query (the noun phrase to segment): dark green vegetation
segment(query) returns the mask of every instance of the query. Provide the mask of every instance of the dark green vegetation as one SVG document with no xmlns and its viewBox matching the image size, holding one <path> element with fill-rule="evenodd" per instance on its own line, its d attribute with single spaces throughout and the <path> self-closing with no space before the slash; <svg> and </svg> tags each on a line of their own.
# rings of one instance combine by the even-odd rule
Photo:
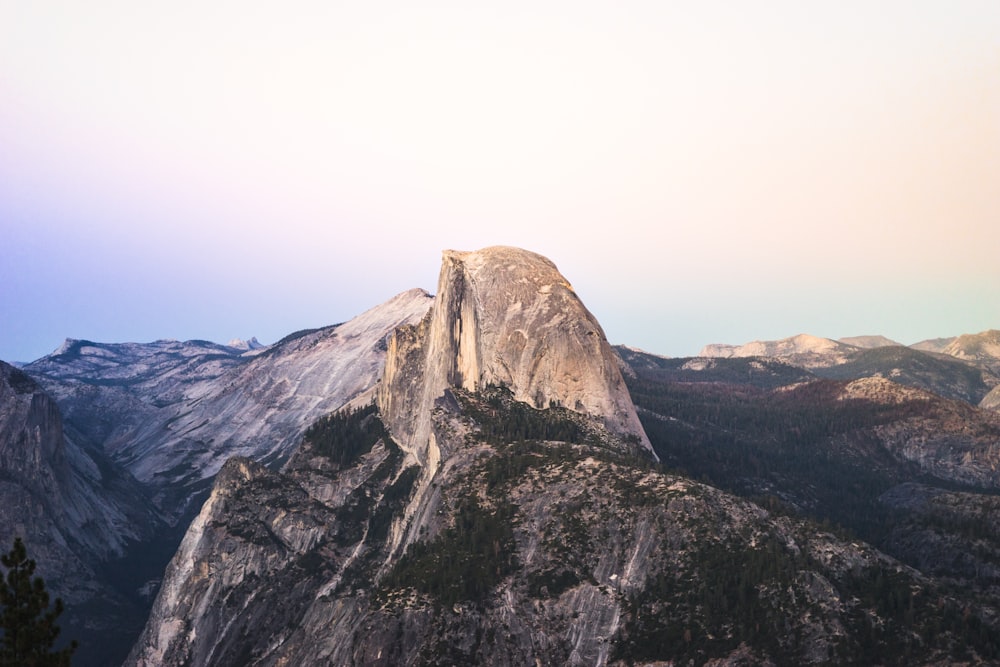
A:
<svg viewBox="0 0 1000 667">
<path fill-rule="evenodd" d="M 513 536 L 514 508 L 505 502 L 489 509 L 470 497 L 461 497 L 455 508 L 455 524 L 446 528 L 435 540 L 414 543 L 381 584 L 388 589 L 410 587 L 419 593 L 432 597 L 437 603 L 447 606 L 466 601 L 482 603 L 502 580 L 517 567 Z"/>
<path fill-rule="evenodd" d="M 497 448 L 475 468 L 475 482 L 450 488 L 450 514 L 455 517 L 454 524 L 448 526 L 434 539 L 413 544 L 381 584 L 383 591 L 408 587 L 446 607 L 461 602 L 483 604 L 505 578 L 518 569 L 514 531 L 516 509 L 507 498 L 510 485 L 521 478 L 529 469 L 569 461 L 577 455 L 572 448 L 548 441 L 568 443 L 594 442 L 598 439 L 580 424 L 578 415 L 556 405 L 546 410 L 538 410 L 514 400 L 509 388 L 491 386 L 476 394 L 455 390 L 454 394 L 466 416 L 475 422 L 481 438 Z M 553 586 L 564 588 L 577 580 L 571 571 L 557 573 Z M 484 501 L 477 492 L 480 482 L 487 493 Z M 536 577 L 536 587 L 545 585 Z"/>
<path fill-rule="evenodd" d="M 74 641 L 64 648 L 57 650 L 53 649 L 61 629 L 56 623 L 63 610 L 63 601 L 58 598 L 50 605 L 50 598 L 42 578 L 34 575 L 36 567 L 35 561 L 28 558 L 26 549 L 20 538 L 16 538 L 11 551 L 0 557 L 0 561 L 6 569 L 6 576 L 0 583 L 0 627 L 3 631 L 2 645 L 0 645 L 0 667 L 56 667 L 68 665 L 77 645 Z"/>
<path fill-rule="evenodd" d="M 815 374 L 830 379 L 847 380 L 880 374 L 902 384 L 927 390 L 944 397 L 978 404 L 989 391 L 991 387 L 984 382 L 983 371 L 952 357 L 937 355 L 900 346 L 888 346 L 863 351 L 848 362 L 837 366 L 814 370 Z"/>
<path fill-rule="evenodd" d="M 480 437 L 488 443 L 495 445 L 503 445 L 515 442 L 548 440 L 577 443 L 585 442 L 587 434 L 572 411 L 554 405 L 546 410 L 537 410 L 524 403 L 514 400 L 512 392 L 504 386 L 489 385 L 476 395 L 454 390 L 466 414 L 478 424 Z"/>
<path fill-rule="evenodd" d="M 627 381 L 646 431 L 663 464 L 686 475 L 764 503 L 771 509 L 781 508 L 849 528 L 867 540 L 883 529 L 884 510 L 877 501 L 880 495 L 902 481 L 924 477 L 915 465 L 898 461 L 870 435 L 874 427 L 921 414 L 926 407 L 918 402 L 893 406 L 859 399 L 838 400 L 844 383 L 819 380 L 775 393 L 746 386 L 715 383 L 662 383 L 638 378 Z"/>
<path fill-rule="evenodd" d="M 377 410 L 373 403 L 355 410 L 339 411 L 316 421 L 305 431 L 304 440 L 318 453 L 327 457 L 340 466 L 349 466 L 361 456 L 369 452 L 374 444 L 380 439 L 388 439 L 388 434 L 381 420 L 377 416 Z"/>
<path fill-rule="evenodd" d="M 792 550 L 772 537 L 748 549 L 739 544 L 707 541 L 697 545 L 680 568 L 660 573 L 641 593 L 628 598 L 629 620 L 622 631 L 626 639 L 616 645 L 616 655 L 627 663 L 669 658 L 683 664 L 702 664 L 708 659 L 725 656 L 742 644 L 783 664 L 911 665 L 920 662 L 934 644 L 942 645 L 943 652 L 956 660 L 984 659 L 994 661 L 1000 658 L 1000 631 L 987 625 L 963 603 L 943 596 L 901 568 L 882 563 L 852 569 L 838 575 L 816 575 L 827 568 L 801 551 Z M 830 594 L 847 604 L 839 614 L 846 633 L 827 644 L 811 645 L 796 617 L 803 615 L 821 623 L 831 612 L 821 599 L 801 599 L 802 592 L 830 585 Z"/>
<path fill-rule="evenodd" d="M 995 587 L 1000 578 L 1000 544 L 996 538 L 1000 512 L 992 490 L 967 488 L 934 477 L 886 449 L 878 435 L 880 427 L 904 423 L 912 418 L 937 419 L 934 407 L 925 400 L 890 402 L 842 398 L 842 389 L 851 372 L 844 366 L 844 380 L 814 380 L 777 389 L 744 375 L 747 360 L 716 360 L 700 381 L 696 372 L 678 380 L 679 370 L 687 360 L 665 360 L 665 366 L 638 357 L 628 384 L 645 428 L 663 464 L 688 476 L 752 500 L 770 511 L 817 522 L 850 540 L 855 535 L 933 577 L 947 576 L 947 584 L 917 584 L 912 576 L 882 567 L 862 570 L 830 580 L 842 599 L 862 601 L 850 617 L 850 636 L 827 657 L 834 663 L 910 664 L 922 644 L 945 633 L 952 637 L 948 650 L 951 660 L 1000 659 L 1000 632 L 986 620 L 997 606 Z M 762 591 L 783 591 L 798 573 L 815 566 L 801 557 L 768 547 L 767 567 L 758 564 L 757 551 L 743 552 L 734 560 L 713 552 L 700 555 L 700 584 L 692 589 L 672 576 L 659 577 L 655 588 L 632 602 L 636 619 L 632 646 L 623 647 L 623 658 L 652 658 L 667 650 L 670 655 L 695 658 L 709 636 L 731 648 L 737 639 L 772 656 L 789 655 L 774 644 L 775 637 L 785 637 L 775 596 L 761 596 Z M 930 376 L 939 359 L 888 348 L 861 354 L 855 363 L 931 363 Z M 714 619 L 714 612 L 688 618 L 682 613 L 648 614 L 665 596 L 680 601 L 680 609 L 725 610 L 725 619 Z M 971 382 L 963 364 L 946 363 L 946 369 L 956 384 Z M 872 609 L 884 622 L 872 625 L 861 609 Z"/>
</svg>

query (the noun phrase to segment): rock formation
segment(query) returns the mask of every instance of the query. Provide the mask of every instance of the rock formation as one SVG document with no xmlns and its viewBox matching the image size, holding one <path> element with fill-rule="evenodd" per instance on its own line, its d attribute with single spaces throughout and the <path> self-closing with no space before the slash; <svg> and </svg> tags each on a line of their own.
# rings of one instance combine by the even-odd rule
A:
<svg viewBox="0 0 1000 667">
<path fill-rule="evenodd" d="M 25 366 L 25 371 L 35 377 L 56 397 L 72 429 L 126 468 L 151 490 L 158 508 L 174 523 L 186 515 L 189 520 L 192 499 L 202 502 L 214 476 L 229 457 L 241 456 L 272 463 L 285 461 L 310 422 L 371 389 L 381 373 L 385 358 L 385 338 L 399 325 L 418 322 L 430 307 L 431 297 L 420 289 L 406 291 L 343 324 L 292 334 L 268 348 L 244 351 L 203 341 L 159 341 L 147 344 L 106 344 L 69 340 L 59 351 Z"/>
<path fill-rule="evenodd" d="M 56 403 L 24 372 L 0 361 L 0 543 L 6 553 L 15 537 L 21 537 L 53 596 L 62 597 L 68 610 L 60 620 L 64 636 L 82 639 L 94 631 L 102 635 L 101 643 L 83 642 L 77 658 L 86 661 L 121 660 L 127 648 L 120 645 L 135 636 L 142 611 L 134 598 L 136 591 L 120 590 L 119 582 L 109 577 L 102 565 L 124 557 L 128 544 L 149 540 L 163 525 L 135 480 L 104 457 L 100 452 L 83 448 L 64 434 L 62 417 Z"/>
<path fill-rule="evenodd" d="M 864 544 L 842 540 L 806 522 L 772 515 L 760 506 L 657 468 L 616 363 L 600 329 L 549 261 L 523 250 L 492 248 L 472 253 L 446 252 L 433 309 L 419 324 L 400 327 L 388 343 L 388 357 L 374 404 L 356 400 L 353 407 L 315 422 L 280 474 L 241 458 L 229 460 L 171 564 L 149 620 L 126 665 L 628 665 L 719 661 L 723 664 L 811 664 L 891 661 L 892 650 L 925 663 L 946 660 L 955 645 L 972 657 L 989 654 L 995 634 L 987 627 L 978 640 L 944 618 L 988 618 L 979 605 L 957 600 L 921 575 Z"/>
<path fill-rule="evenodd" d="M 534 253 L 511 247 L 493 247 L 475 252 L 445 251 L 433 310 L 419 326 L 399 329 L 391 340 L 385 375 L 378 393 L 379 408 L 398 443 L 424 464 L 441 456 L 425 450 L 436 448 L 430 428 L 431 409 L 449 386 L 474 391 L 494 384 L 511 389 L 514 399 L 540 409 L 558 405 L 599 419 L 613 432 L 635 438 L 637 448 L 652 452 L 620 373 L 617 360 L 601 328 L 551 261 Z"/>
</svg>

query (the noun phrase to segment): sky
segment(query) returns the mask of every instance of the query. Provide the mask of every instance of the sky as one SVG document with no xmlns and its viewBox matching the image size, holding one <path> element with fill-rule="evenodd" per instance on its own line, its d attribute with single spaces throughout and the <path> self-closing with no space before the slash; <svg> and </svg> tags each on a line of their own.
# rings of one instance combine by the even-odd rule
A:
<svg viewBox="0 0 1000 667">
<path fill-rule="evenodd" d="M 610 2 L 535 0 L 530 2 L 266 1 L 0 0 L 0 360 L 24 362 L 49 354 L 67 337 L 105 342 L 250 338 L 271 344 L 290 332 L 344 321 L 414 286 L 435 291 L 442 250 L 514 245 L 543 254 L 556 264 L 603 326 L 610 341 L 670 356 L 693 356 L 706 344 L 780 339 L 803 332 L 832 338 L 880 333 L 904 344 L 1000 327 L 1000 2 L 961 0 Z"/>
</svg>

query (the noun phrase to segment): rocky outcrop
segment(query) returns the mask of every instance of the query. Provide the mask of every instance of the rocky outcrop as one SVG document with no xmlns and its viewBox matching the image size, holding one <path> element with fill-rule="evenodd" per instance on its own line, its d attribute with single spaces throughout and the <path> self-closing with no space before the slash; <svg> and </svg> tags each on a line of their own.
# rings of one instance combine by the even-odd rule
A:
<svg viewBox="0 0 1000 667">
<path fill-rule="evenodd" d="M 430 428 L 432 408 L 450 386 L 475 391 L 494 384 L 510 388 L 515 399 L 537 408 L 560 406 L 598 418 L 613 432 L 635 438 L 637 448 L 653 454 L 622 378 L 616 357 L 601 328 L 551 261 L 537 254 L 511 247 L 493 247 L 475 252 L 445 251 L 433 308 L 421 325 L 399 329 L 390 341 L 386 372 L 376 397 L 382 414 L 400 445 L 425 466 L 441 459 Z"/>
<path fill-rule="evenodd" d="M 872 433 L 886 449 L 900 459 L 913 462 L 937 478 L 981 488 L 1000 489 L 1000 415 L 973 407 L 963 402 L 944 399 L 927 391 L 899 385 L 883 378 L 865 378 L 846 384 L 842 396 L 844 400 L 861 399 L 873 404 L 906 406 L 908 415 L 874 427 Z"/>
<path fill-rule="evenodd" d="M 1000 330 L 990 330 L 975 334 L 968 334 L 962 335 L 951 341 L 940 352 L 961 359 L 975 362 L 987 366 L 995 373 L 1000 374 Z"/>
<path fill-rule="evenodd" d="M 976 406 L 1000 380 L 1000 369 L 996 350 L 1000 348 L 997 331 L 962 337 L 954 339 L 942 339 L 939 344 L 924 343 L 905 348 L 882 336 L 865 336 L 833 340 L 806 335 L 801 335 L 776 341 L 757 341 L 739 346 L 719 344 L 708 345 L 701 352 L 701 357 L 734 359 L 760 357 L 779 361 L 801 368 L 821 377 L 842 380 L 851 380 L 869 377 L 884 377 L 900 384 L 926 389 L 947 398 L 962 400 Z"/>
</svg>

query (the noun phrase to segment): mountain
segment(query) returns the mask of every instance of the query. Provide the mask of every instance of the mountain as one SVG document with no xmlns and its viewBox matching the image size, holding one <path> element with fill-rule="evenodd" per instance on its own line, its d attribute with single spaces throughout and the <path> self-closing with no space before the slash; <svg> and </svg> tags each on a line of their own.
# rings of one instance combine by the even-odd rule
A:
<svg viewBox="0 0 1000 667">
<path fill-rule="evenodd" d="M 418 321 L 428 309 L 432 297 L 422 290 L 409 290 L 343 324 L 292 334 L 268 348 L 246 351 L 203 341 L 159 341 L 148 344 L 100 344 L 87 341 L 69 341 L 53 354 L 25 366 L 23 370 L 38 379 L 58 401 L 71 428 L 103 450 L 151 490 L 158 509 L 174 524 L 200 502 L 225 460 L 235 455 L 275 463 L 285 460 L 308 424 L 373 387 L 385 358 L 385 339 L 398 325 Z"/>
<path fill-rule="evenodd" d="M 99 452 L 82 446 L 65 435 L 62 416 L 54 400 L 23 372 L 0 361 L 0 541 L 7 550 L 17 536 L 22 538 L 53 596 L 64 598 L 68 612 L 60 619 L 64 637 L 81 639 L 78 661 L 102 664 L 120 662 L 139 628 L 148 601 L 143 602 L 128 578 L 106 570 L 105 563 L 122 562 L 132 545 L 151 542 L 164 525 L 138 483 Z M 100 644 L 83 640 L 96 634 L 102 637 Z"/>
<path fill-rule="evenodd" d="M 1000 330 L 990 330 L 977 334 L 970 334 L 962 335 L 951 341 L 942 349 L 942 353 L 964 360 L 968 360 L 986 366 L 996 374 L 1000 374 Z"/>
<path fill-rule="evenodd" d="M 514 399 L 537 409 L 558 405 L 599 418 L 614 432 L 635 437 L 641 449 L 652 452 L 620 374 L 617 361 L 596 319 L 588 312 L 553 264 L 542 256 L 514 248 L 496 247 L 473 253 L 445 251 L 434 309 L 420 326 L 397 331 L 391 340 L 386 372 L 378 394 L 379 408 L 398 442 L 422 464 L 439 457 L 430 432 L 432 408 L 448 386 L 474 391 L 494 384 L 510 388 Z"/>
<path fill-rule="evenodd" d="M 236 338 L 229 341 L 226 346 L 235 350 L 244 351 L 255 351 L 264 349 L 267 347 L 259 342 L 255 336 L 247 340 Z"/>
<path fill-rule="evenodd" d="M 773 359 L 830 379 L 856 379 L 866 377 L 885 377 L 901 384 L 920 388 L 977 405 L 1000 381 L 1000 332 L 985 332 L 975 335 L 941 340 L 933 346 L 927 342 L 907 348 L 881 336 L 864 336 L 834 340 L 805 335 L 774 341 L 757 341 L 740 346 L 716 344 L 706 346 L 701 352 L 701 358 L 759 358 Z"/>
<path fill-rule="evenodd" d="M 632 365 L 625 377 L 599 326 L 549 260 L 519 249 L 490 248 L 473 253 L 445 252 L 434 306 L 420 322 L 399 327 L 388 343 L 387 360 L 372 401 L 362 398 L 313 424 L 280 472 L 239 457 L 228 460 L 168 568 L 151 616 L 126 665 L 428 665 L 830 664 L 927 664 L 1000 658 L 995 601 L 948 586 L 859 541 L 787 512 L 779 500 L 772 508 L 658 468 L 655 455 L 673 457 L 659 424 L 699 433 L 723 415 L 708 405 L 704 423 L 657 404 L 671 388 Z M 744 400 L 758 409 L 790 395 L 780 417 L 793 416 L 817 388 L 825 409 L 841 410 L 843 432 L 883 425 L 883 404 L 917 419 L 925 399 L 883 387 L 815 379 L 798 394 L 793 383 L 772 390 L 744 384 Z M 795 416 L 797 426 L 825 437 L 828 422 L 809 412 Z M 906 458 L 906 442 L 884 458 L 904 470 L 918 470 L 922 462 Z M 795 369 L 760 364 L 767 385 Z M 868 440 L 835 441 L 838 452 L 850 453 Z M 637 413 L 624 382 L 648 404 Z M 735 426 L 728 420 L 716 425 L 720 434 Z"/>
<path fill-rule="evenodd" d="M 912 349 L 929 352 L 942 353 L 947 346 L 955 340 L 955 337 L 948 337 L 944 338 L 938 338 L 921 341 L 910 346 Z"/>
<path fill-rule="evenodd" d="M 776 341 L 756 341 L 739 346 L 718 344 L 706 345 L 698 356 L 727 358 L 740 357 L 772 357 L 807 369 L 819 366 L 826 366 L 847 361 L 857 350 L 856 346 L 828 339 L 804 334 Z"/>
<path fill-rule="evenodd" d="M 43 404 L 52 421 L 41 431 L 60 465 L 10 469 L 11 513 L 0 516 L 0 537 L 10 542 L 20 532 L 53 590 L 67 601 L 66 634 L 82 640 L 74 665 L 119 665 L 141 629 L 165 568 L 225 459 L 241 454 L 277 467 L 289 454 L 312 421 L 371 389 L 385 364 L 386 338 L 399 324 L 420 321 L 432 299 L 422 290 L 409 290 L 343 324 L 294 333 L 270 347 L 247 350 L 203 341 L 108 344 L 68 339 L 55 353 L 7 373 L 21 385 L 33 387 L 35 411 Z M 19 441 L 12 448 L 11 462 L 21 461 L 24 445 Z M 5 424 L 0 436 L 19 431 Z M 20 405 L 5 395 L 4 407 Z M 24 516 L 37 517 L 26 530 Z"/>
<path fill-rule="evenodd" d="M 994 526 L 1000 524 L 997 502 L 1000 479 L 996 474 L 1000 423 L 997 414 L 881 378 L 835 381 L 817 378 L 801 381 L 790 375 L 784 387 L 772 379 L 762 384 L 738 367 L 729 371 L 722 367 L 746 362 L 738 359 L 712 359 L 714 366 L 698 372 L 691 365 L 681 381 L 658 370 L 660 365 L 678 362 L 645 357 L 625 357 L 634 373 L 625 375 L 647 431 L 662 460 L 671 468 L 758 503 L 772 511 L 831 525 L 858 537 L 955 591 L 957 595 L 996 609 L 1000 592 L 1000 572 L 995 567 L 1000 541 Z"/>
<path fill-rule="evenodd" d="M 886 337 L 881 335 L 869 335 L 863 336 L 846 337 L 838 339 L 838 342 L 865 349 L 872 349 L 882 347 L 887 347 L 900 346 L 901 344 Z"/>
<path fill-rule="evenodd" d="M 639 376 L 666 384 L 681 383 L 722 383 L 745 384 L 761 388 L 774 388 L 814 380 L 818 377 L 810 371 L 778 360 L 765 357 L 714 357 L 668 358 L 623 346 L 616 346 L 615 351 L 622 361 L 624 376 L 631 378 Z"/>
<path fill-rule="evenodd" d="M 927 390 L 944 397 L 964 401 L 976 406 L 988 394 L 997 381 L 997 377 L 983 368 L 944 354 L 934 354 L 899 346 L 888 346 L 861 350 L 845 362 L 822 368 L 812 368 L 815 374 L 826 378 L 848 380 L 869 377 L 883 377 L 899 384 Z"/>
</svg>

